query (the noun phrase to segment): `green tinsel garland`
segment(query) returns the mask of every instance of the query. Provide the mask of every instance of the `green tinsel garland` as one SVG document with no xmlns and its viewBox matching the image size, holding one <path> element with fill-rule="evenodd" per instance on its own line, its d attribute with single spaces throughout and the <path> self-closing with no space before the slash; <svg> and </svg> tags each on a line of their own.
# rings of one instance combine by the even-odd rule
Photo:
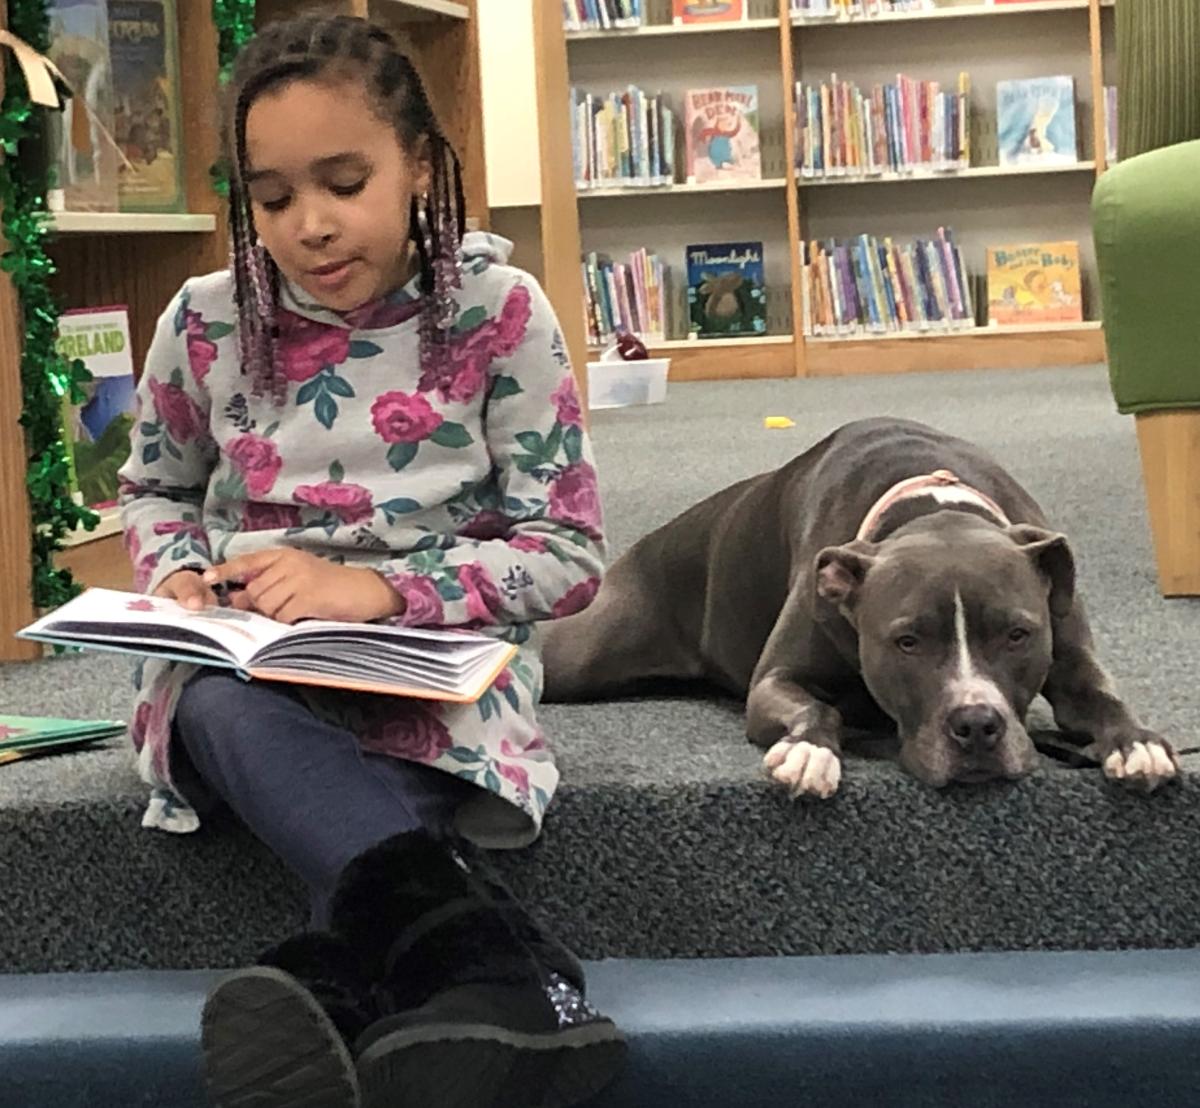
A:
<svg viewBox="0 0 1200 1108">
<path fill-rule="evenodd" d="M 81 360 L 66 361 L 55 349 L 59 312 L 48 282 L 56 270 L 44 247 L 49 222 L 45 203 L 48 169 L 44 157 L 45 110 L 31 103 L 19 66 L 10 61 L 5 68 L 4 93 L 0 108 L 0 231 L 9 248 L 0 258 L 0 268 L 12 277 L 21 308 L 23 336 L 21 372 L 23 406 L 20 421 L 26 432 L 27 481 L 32 527 L 32 596 L 36 609 L 54 608 L 79 591 L 69 571 L 55 568 L 52 560 L 65 535 L 79 527 L 91 530 L 99 520 L 95 513 L 76 504 L 71 496 L 69 466 L 61 428 L 62 399 L 68 395 L 75 404 L 85 399 L 81 386 L 91 378 Z M 236 51 L 254 32 L 255 0 L 212 0 L 212 16 L 217 29 L 222 81 L 226 80 Z M 8 30 L 43 54 L 49 47 L 49 16 L 45 0 L 8 0 Z"/>
<path fill-rule="evenodd" d="M 223 85 L 228 81 L 237 52 L 255 33 L 255 16 L 256 0 L 212 0 L 212 17 L 218 33 L 218 55 L 220 80 Z M 228 196 L 229 167 L 223 157 L 211 169 L 210 173 L 214 189 L 222 196 Z"/>
<path fill-rule="evenodd" d="M 23 407 L 20 422 L 25 429 L 27 454 L 27 484 L 32 524 L 32 595 L 36 608 L 52 608 L 66 601 L 78 590 L 68 570 L 54 568 L 52 555 L 62 547 L 62 537 L 77 527 L 94 528 L 99 517 L 72 500 L 67 456 L 61 433 L 61 408 L 64 395 L 77 403 L 84 399 L 81 385 L 91 378 L 80 360 L 68 362 L 55 351 L 59 313 L 48 284 L 55 269 L 45 250 L 47 169 L 43 156 L 44 110 L 31 104 L 19 66 L 10 62 L 6 67 L 4 98 L 0 103 L 0 210 L 0 230 L 9 248 L 0 259 L 0 268 L 10 274 L 19 298 L 23 330 L 21 369 Z M 8 29 L 43 53 L 49 44 L 49 20 L 44 0 L 8 0 Z"/>
</svg>

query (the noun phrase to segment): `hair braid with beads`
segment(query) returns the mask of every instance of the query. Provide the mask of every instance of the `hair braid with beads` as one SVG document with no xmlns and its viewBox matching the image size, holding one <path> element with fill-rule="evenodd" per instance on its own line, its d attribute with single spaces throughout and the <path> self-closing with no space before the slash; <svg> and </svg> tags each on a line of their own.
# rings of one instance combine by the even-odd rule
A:
<svg viewBox="0 0 1200 1108">
<path fill-rule="evenodd" d="M 419 287 L 424 297 L 420 319 L 420 353 L 422 368 L 427 370 L 445 342 L 455 314 L 454 290 L 461 286 L 459 251 L 465 224 L 465 200 L 459 159 L 435 119 L 420 76 L 387 30 L 362 18 L 341 15 L 300 17 L 268 25 L 238 54 L 227 93 L 229 105 L 225 114 L 225 148 L 232 167 L 229 194 L 232 272 L 239 319 L 238 340 L 242 372 L 250 375 L 254 396 L 269 394 L 280 404 L 286 396 L 288 380 L 274 369 L 280 272 L 257 238 L 250 199 L 244 182 L 246 167 L 246 116 L 255 99 L 265 92 L 300 79 L 359 79 L 408 152 L 415 152 L 425 141 L 432 170 L 428 196 L 412 198 L 409 235 L 416 248 L 420 269 Z"/>
</svg>

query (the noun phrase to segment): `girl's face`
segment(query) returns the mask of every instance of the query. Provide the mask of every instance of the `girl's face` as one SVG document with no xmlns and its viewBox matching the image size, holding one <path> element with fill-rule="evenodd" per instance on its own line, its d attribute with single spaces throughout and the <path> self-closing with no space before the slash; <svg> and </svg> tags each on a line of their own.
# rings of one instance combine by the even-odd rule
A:
<svg viewBox="0 0 1200 1108">
<path fill-rule="evenodd" d="M 428 191 L 431 173 L 427 158 L 407 152 L 392 126 L 378 118 L 360 82 L 345 80 L 334 83 L 297 79 L 259 96 L 250 106 L 245 121 L 246 163 L 244 174 L 258 236 L 282 273 L 316 302 L 338 311 L 349 311 L 383 295 L 407 281 L 411 271 L 409 232 L 411 199 Z"/>
</svg>

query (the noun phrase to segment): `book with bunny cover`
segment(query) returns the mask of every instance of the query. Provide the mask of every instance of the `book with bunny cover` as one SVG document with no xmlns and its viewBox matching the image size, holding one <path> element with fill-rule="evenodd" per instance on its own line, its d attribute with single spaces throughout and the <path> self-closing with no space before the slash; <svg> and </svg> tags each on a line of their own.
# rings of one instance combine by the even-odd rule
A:
<svg viewBox="0 0 1200 1108">
<path fill-rule="evenodd" d="M 1042 78 L 1004 81 L 997 84 L 997 125 L 1000 166 L 1015 166 L 1037 164 L 1072 164 L 1078 161 L 1074 87 L 1074 79 L 1066 75 Z"/>
<path fill-rule="evenodd" d="M 740 336 L 758 336 L 766 333 L 766 297 L 762 242 L 739 242 L 712 244 L 690 245 L 686 248 L 689 324 L 691 333 L 705 337 Z"/>
</svg>

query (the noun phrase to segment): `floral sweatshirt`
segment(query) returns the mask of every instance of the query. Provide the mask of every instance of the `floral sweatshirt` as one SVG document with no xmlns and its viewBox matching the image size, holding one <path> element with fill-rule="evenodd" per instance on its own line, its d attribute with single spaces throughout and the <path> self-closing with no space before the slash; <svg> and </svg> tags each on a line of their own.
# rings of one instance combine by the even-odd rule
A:
<svg viewBox="0 0 1200 1108">
<path fill-rule="evenodd" d="M 281 294 L 277 367 L 289 381 L 285 403 L 253 397 L 238 364 L 232 279 L 226 271 L 188 281 L 161 317 L 142 374 L 131 458 L 121 472 L 123 525 L 138 589 L 150 592 L 180 567 L 199 568 L 262 548 L 290 544 L 348 564 L 369 565 L 383 572 L 406 601 L 403 625 L 470 627 L 528 645 L 535 663 L 525 669 L 530 706 L 540 694 L 533 623 L 577 611 L 589 603 L 600 583 L 603 549 L 596 473 L 562 336 L 545 294 L 530 276 L 505 264 L 510 242 L 475 232 L 463 242 L 463 278 L 451 340 L 436 367 L 420 370 L 416 284 L 345 315 L 305 301 L 286 282 Z M 172 787 L 168 751 L 175 702 L 195 667 L 154 661 L 145 665 L 131 731 L 142 775 L 156 790 L 145 824 L 190 831 L 198 822 Z M 494 731 L 477 750 L 486 763 L 494 753 L 500 770 L 472 777 L 539 822 L 558 777 L 543 742 L 526 741 L 524 750 Z M 445 744 L 426 760 L 454 773 L 464 757 Z M 375 725 L 354 714 L 358 731 L 387 725 L 377 710 Z"/>
</svg>

